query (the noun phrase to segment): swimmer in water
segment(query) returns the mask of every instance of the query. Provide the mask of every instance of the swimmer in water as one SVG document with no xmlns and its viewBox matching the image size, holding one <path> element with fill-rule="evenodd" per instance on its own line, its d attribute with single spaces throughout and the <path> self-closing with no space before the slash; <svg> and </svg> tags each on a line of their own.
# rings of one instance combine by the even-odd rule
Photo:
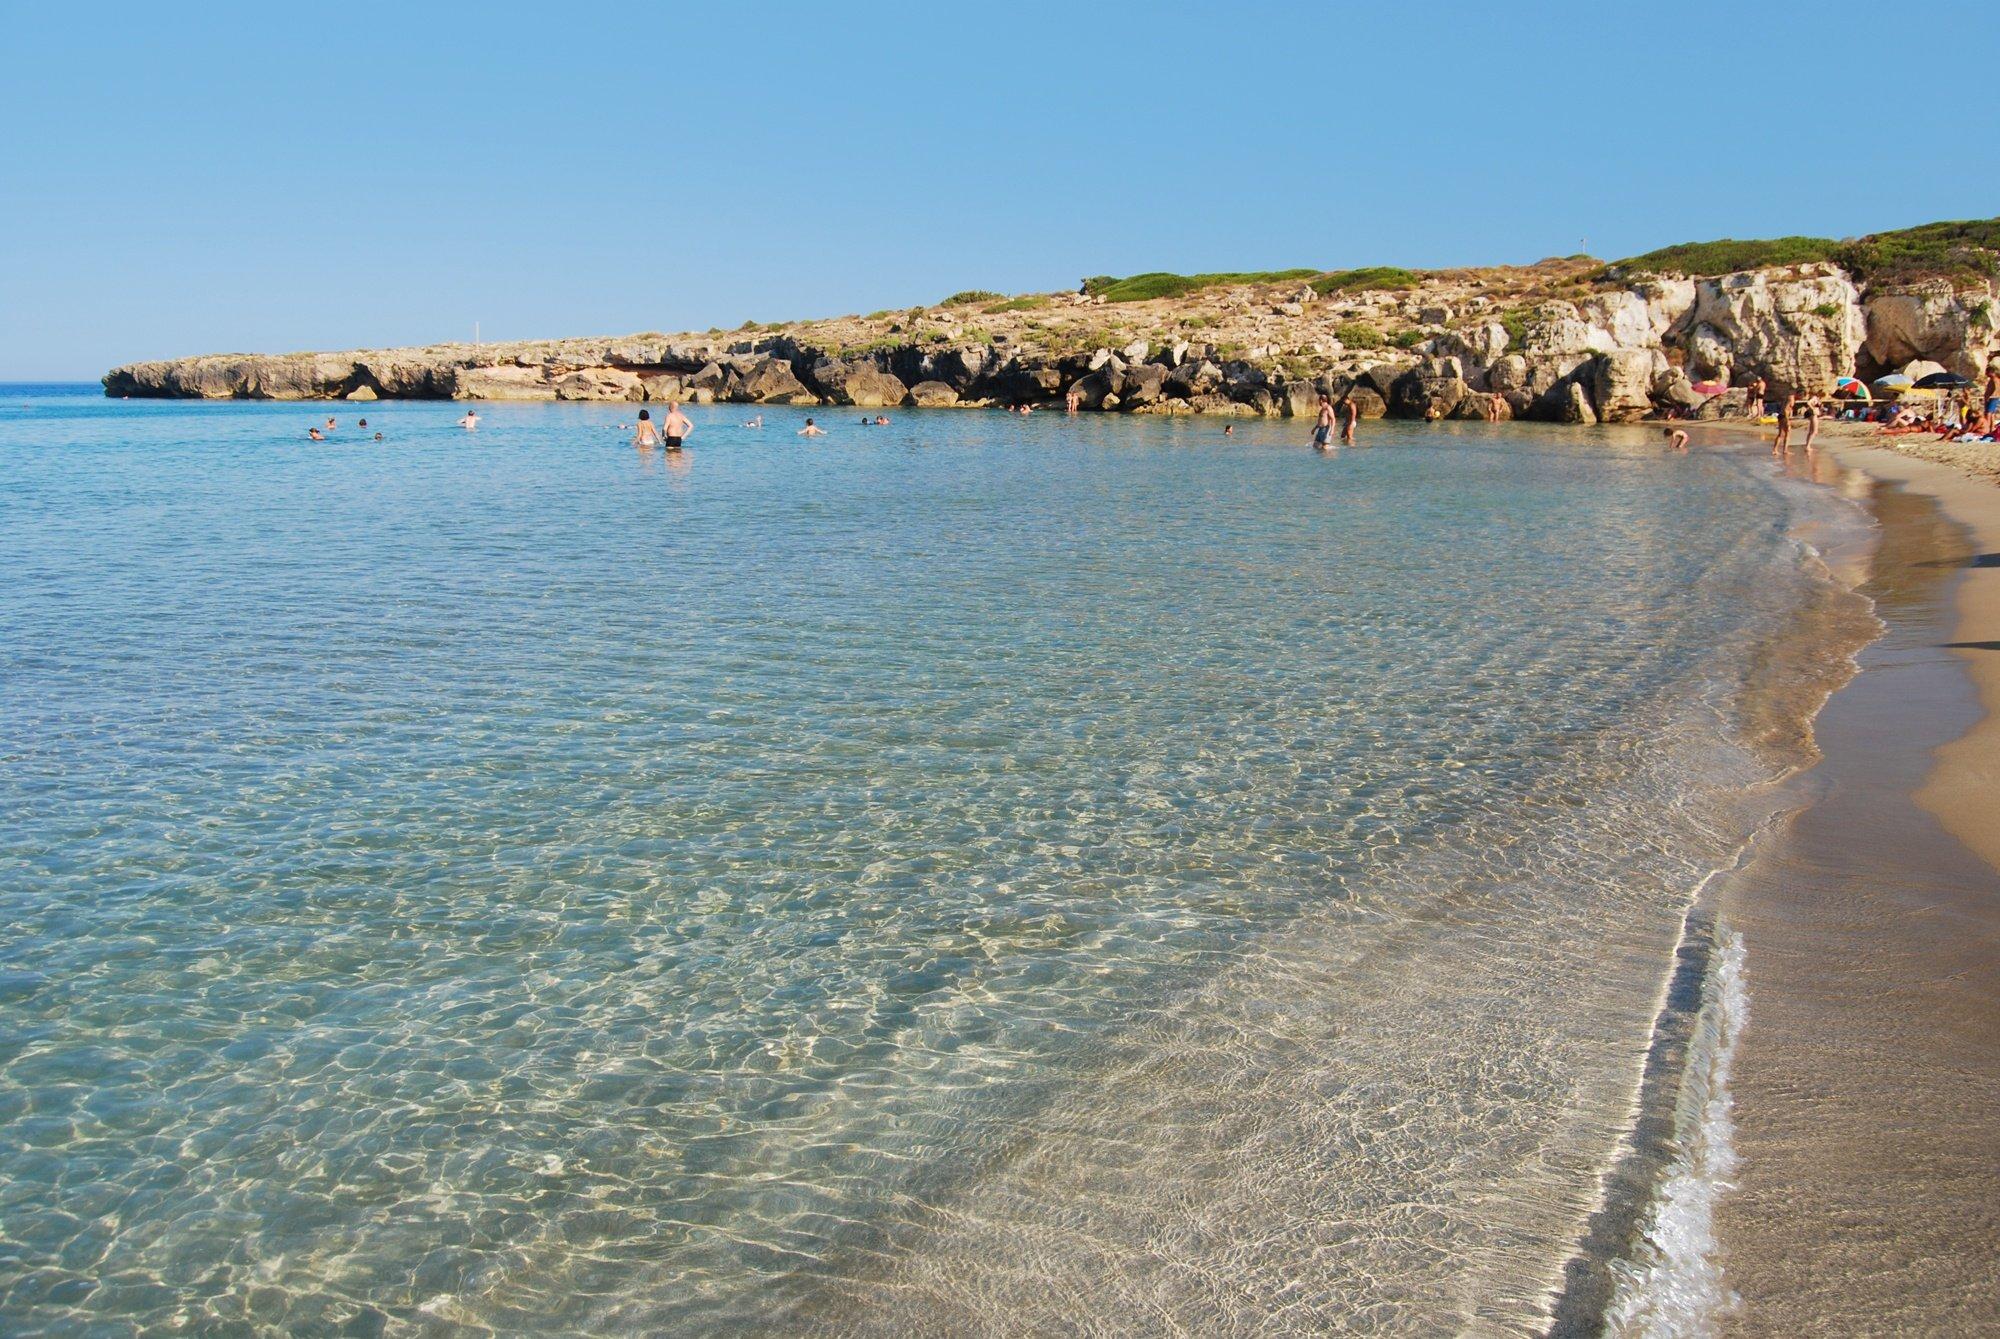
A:
<svg viewBox="0 0 2000 1339">
<path fill-rule="evenodd" d="M 469 409 L 458 422 L 457 426 L 469 430 L 477 429 L 478 424 L 478 416 L 475 410 Z"/>
<path fill-rule="evenodd" d="M 798 431 L 797 435 L 804 437 L 815 437 L 824 435 L 824 430 L 818 427 L 813 419 L 808 417 L 804 427 Z"/>
<path fill-rule="evenodd" d="M 669 401 L 666 416 L 661 426 L 665 450 L 670 453 L 679 453 L 683 448 L 684 439 L 693 431 L 691 421 L 682 413 L 677 401 Z"/>
<path fill-rule="evenodd" d="M 1664 429 L 1671 450 L 1684 453 L 1688 450 L 1689 435 L 1683 430 L 1676 428 Z"/>
<path fill-rule="evenodd" d="M 632 442 L 634 446 L 643 450 L 649 450 L 659 444 L 659 437 L 654 425 L 651 421 L 649 411 L 643 409 L 639 412 Z"/>
</svg>

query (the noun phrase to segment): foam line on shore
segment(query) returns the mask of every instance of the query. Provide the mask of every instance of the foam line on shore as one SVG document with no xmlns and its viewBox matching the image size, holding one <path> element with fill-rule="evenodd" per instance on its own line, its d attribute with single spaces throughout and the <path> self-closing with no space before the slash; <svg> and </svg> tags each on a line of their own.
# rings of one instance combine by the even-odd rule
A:
<svg viewBox="0 0 2000 1339">
<path fill-rule="evenodd" d="M 1717 1250 L 1715 1211 L 1720 1198 L 1730 1190 L 1738 1159 L 1734 1141 L 1734 1101 L 1730 1077 L 1740 1036 L 1749 1013 L 1743 938 L 1725 927 L 1718 930 L 1676 1106 L 1674 1141 L 1679 1151 L 1646 1218 L 1633 1259 L 1612 1264 L 1616 1294 L 1606 1318 L 1605 1332 L 1623 1339 L 1709 1335 L 1738 1302 L 1726 1281 Z"/>
</svg>

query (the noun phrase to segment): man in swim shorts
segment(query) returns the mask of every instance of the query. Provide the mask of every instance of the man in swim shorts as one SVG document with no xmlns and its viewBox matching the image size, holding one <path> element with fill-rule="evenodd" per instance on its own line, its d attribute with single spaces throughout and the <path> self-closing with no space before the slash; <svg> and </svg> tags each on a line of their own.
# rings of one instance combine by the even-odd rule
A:
<svg viewBox="0 0 2000 1339">
<path fill-rule="evenodd" d="M 662 424 L 665 449 L 669 452 L 678 452 L 682 450 L 684 440 L 693 428 L 690 421 L 681 411 L 677 401 L 669 401 L 667 414 Z"/>
<path fill-rule="evenodd" d="M 1312 433 L 1311 442 L 1313 449 L 1323 451 L 1329 449 L 1334 429 L 1334 409 L 1328 393 L 1321 392 L 1318 397 L 1318 406 L 1315 426 Z"/>
</svg>

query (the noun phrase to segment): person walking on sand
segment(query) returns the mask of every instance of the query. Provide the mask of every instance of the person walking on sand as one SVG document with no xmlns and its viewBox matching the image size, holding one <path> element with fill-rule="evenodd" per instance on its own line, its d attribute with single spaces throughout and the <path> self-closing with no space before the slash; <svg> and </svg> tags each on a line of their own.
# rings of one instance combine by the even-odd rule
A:
<svg viewBox="0 0 2000 1339">
<path fill-rule="evenodd" d="M 1341 404 L 1341 441 L 1343 445 L 1353 445 L 1355 440 L 1355 431 L 1358 418 L 1358 407 L 1350 394 Z"/>
<path fill-rule="evenodd" d="M 658 434 L 647 410 L 642 409 L 639 413 L 635 428 L 632 444 L 642 450 L 649 450 L 659 444 Z"/>
<path fill-rule="evenodd" d="M 804 437 L 815 437 L 825 435 L 824 430 L 818 427 L 813 418 L 808 417 L 803 428 L 795 434 Z"/>
<path fill-rule="evenodd" d="M 457 425 L 463 429 L 470 430 L 476 429 L 478 425 L 478 416 L 475 410 L 469 408 L 459 421 Z"/>
<path fill-rule="evenodd" d="M 1318 396 L 1316 421 L 1311 438 L 1312 447 L 1318 451 L 1325 451 L 1330 448 L 1335 425 L 1335 411 L 1329 395 L 1322 391 Z"/>
<path fill-rule="evenodd" d="M 1784 456 L 1789 454 L 1792 402 L 1787 395 L 1778 399 L 1776 412 L 1777 426 L 1777 434 L 1774 442 L 1773 455 Z"/>
<path fill-rule="evenodd" d="M 678 401 L 669 401 L 666 416 L 662 424 L 665 448 L 668 453 L 677 453 L 682 450 L 685 439 L 692 431 L 691 421 L 682 413 Z"/>
<path fill-rule="evenodd" d="M 1813 452 L 1821 417 L 1821 407 L 1817 396 L 1807 397 L 1804 406 L 1804 411 L 1807 427 L 1807 432 L 1803 445 L 1805 450 L 1809 455 Z"/>
</svg>

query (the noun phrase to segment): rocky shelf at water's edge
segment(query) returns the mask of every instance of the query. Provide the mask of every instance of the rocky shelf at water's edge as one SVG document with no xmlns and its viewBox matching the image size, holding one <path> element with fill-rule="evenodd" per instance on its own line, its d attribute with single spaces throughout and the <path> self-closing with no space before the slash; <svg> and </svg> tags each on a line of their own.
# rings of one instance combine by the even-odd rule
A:
<svg viewBox="0 0 2000 1339">
<path fill-rule="evenodd" d="M 1073 392 L 1088 411 L 1308 415 L 1323 390 L 1369 417 L 1522 417 L 1571 422 L 1626 421 L 1668 410 L 1710 416 L 1744 412 L 1748 382 L 1762 377 L 1772 394 L 1829 392 L 1838 375 L 1872 377 L 1920 359 L 1977 378 L 1997 350 L 1992 318 L 2000 280 L 1959 276 L 1874 283 L 1828 261 L 1765 267 L 1703 277 L 1625 272 L 1579 257 L 1527 266 L 1407 274 L 1387 288 L 1303 283 L 1295 276 L 1208 276 L 1196 291 L 1136 301 L 1108 301 L 1101 291 L 1004 298 L 992 293 L 965 294 L 938 306 L 719 332 L 275 355 L 215 355 L 122 365 L 102 379 L 107 396 L 180 398 L 566 400 L 930 407 L 1059 402 Z M 1709 380 L 1737 388 L 1719 395 L 1693 390 Z"/>
</svg>

